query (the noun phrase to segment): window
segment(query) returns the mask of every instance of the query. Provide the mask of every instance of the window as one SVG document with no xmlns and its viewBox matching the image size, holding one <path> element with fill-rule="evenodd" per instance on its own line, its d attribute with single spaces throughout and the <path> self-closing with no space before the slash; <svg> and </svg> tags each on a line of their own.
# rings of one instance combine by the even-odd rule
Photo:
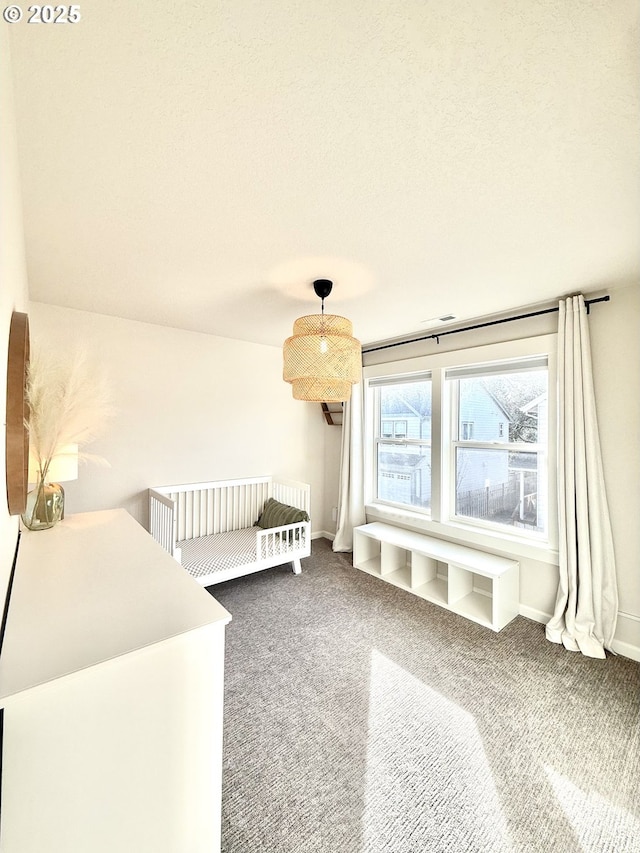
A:
<svg viewBox="0 0 640 853">
<path fill-rule="evenodd" d="M 451 451 L 450 468 L 451 516 L 458 519 L 467 519 L 495 526 L 526 529 L 538 533 L 546 532 L 546 454 L 548 382 L 546 359 L 533 359 L 525 361 L 451 369 L 444 374 L 451 407 Z M 508 434 L 503 427 L 503 423 L 508 423 Z"/>
<path fill-rule="evenodd" d="M 407 433 L 407 422 L 403 420 L 399 421 L 382 420 L 381 435 L 385 438 L 390 438 L 401 439 L 406 437 Z"/>
<path fill-rule="evenodd" d="M 456 352 L 451 352 L 365 368 L 366 408 L 366 502 L 374 517 L 401 518 L 404 511 L 408 523 L 471 542 L 480 542 L 483 535 L 503 535 L 536 545 L 555 546 L 556 528 L 549 525 L 550 506 L 556 500 L 549 488 L 550 448 L 549 405 L 555 414 L 555 404 L 549 393 L 549 367 L 554 364 L 556 335 Z"/>
<path fill-rule="evenodd" d="M 394 437 L 397 439 L 402 439 L 407 437 L 407 421 L 394 421 Z"/>
<path fill-rule="evenodd" d="M 428 376 L 422 376 L 418 379 L 375 383 L 376 426 L 375 437 L 375 499 L 386 503 L 404 505 L 424 510 L 430 506 L 431 426 L 431 383 Z"/>
</svg>

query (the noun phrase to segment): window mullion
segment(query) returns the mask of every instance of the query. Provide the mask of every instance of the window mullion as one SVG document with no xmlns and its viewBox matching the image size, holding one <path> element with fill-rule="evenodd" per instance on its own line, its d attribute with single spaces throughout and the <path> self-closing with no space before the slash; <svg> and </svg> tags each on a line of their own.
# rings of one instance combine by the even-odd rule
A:
<svg viewBox="0 0 640 853">
<path fill-rule="evenodd" d="M 443 451 L 442 432 L 443 428 L 442 407 L 444 384 L 444 371 L 436 367 L 432 372 L 431 378 L 432 384 L 431 388 L 432 400 L 431 443 L 431 516 L 433 521 L 441 521 L 443 516 L 442 511 L 442 455 Z"/>
</svg>

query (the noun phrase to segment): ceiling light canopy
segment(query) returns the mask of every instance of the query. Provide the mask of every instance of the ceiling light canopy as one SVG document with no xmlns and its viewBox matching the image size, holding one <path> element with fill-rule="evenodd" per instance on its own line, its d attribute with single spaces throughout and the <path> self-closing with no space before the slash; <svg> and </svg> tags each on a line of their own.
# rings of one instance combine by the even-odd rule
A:
<svg viewBox="0 0 640 853">
<path fill-rule="evenodd" d="M 324 313 L 324 300 L 331 292 L 334 283 L 326 279 L 314 280 L 314 292 L 322 299 L 322 313 L 300 317 L 294 322 L 293 335 L 285 341 L 283 349 L 284 364 L 283 379 L 292 384 L 293 397 L 300 400 L 320 402 L 343 402 L 350 399 L 352 385 L 360 381 L 361 367 L 361 344 L 352 335 L 352 323 L 344 317 Z"/>
</svg>

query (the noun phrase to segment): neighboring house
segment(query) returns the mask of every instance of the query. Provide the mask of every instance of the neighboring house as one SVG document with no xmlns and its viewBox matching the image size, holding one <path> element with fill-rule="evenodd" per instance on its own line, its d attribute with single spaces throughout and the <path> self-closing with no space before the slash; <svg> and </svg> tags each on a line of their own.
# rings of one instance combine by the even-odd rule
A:
<svg viewBox="0 0 640 853">
<path fill-rule="evenodd" d="M 509 443 L 509 434 L 510 416 L 496 398 L 485 386 L 481 380 L 467 379 L 464 383 L 464 392 L 460 392 L 459 417 L 459 441 L 468 441 L 500 443 Z M 459 447 L 457 452 L 456 481 L 456 488 L 458 495 L 508 482 L 509 450 L 501 451 Z"/>
<path fill-rule="evenodd" d="M 430 458 L 431 436 L 431 404 L 417 390 L 414 394 L 386 393 L 381 399 L 380 447 L 378 473 L 378 497 L 382 500 L 429 508 L 431 495 Z M 461 398 L 459 410 L 459 439 L 488 442 L 508 442 L 510 417 L 507 412 L 480 381 L 469 382 Z M 484 451 L 480 449 L 458 448 L 457 491 L 472 491 L 491 484 L 506 482 L 508 478 L 509 452 Z M 421 443 L 402 444 L 405 439 Z"/>
<path fill-rule="evenodd" d="M 382 443 L 379 452 L 378 481 L 378 497 L 382 500 L 424 507 L 430 507 L 431 489 L 430 462 L 431 432 L 431 401 L 416 389 L 414 394 L 389 393 L 382 396 L 380 433 L 381 439 L 388 439 L 390 444 Z M 421 442 L 416 444 L 391 444 L 391 442 L 401 442 L 405 440 Z"/>
<path fill-rule="evenodd" d="M 519 500 L 517 518 L 517 522 L 527 523 L 538 528 L 541 524 L 541 519 L 546 517 L 546 504 L 548 492 L 547 471 L 547 465 L 539 465 L 540 458 L 538 454 L 514 454 L 511 459 L 510 472 L 518 477 L 519 489 Z M 538 442 L 544 446 L 548 444 L 548 393 L 545 392 L 526 404 L 520 407 L 521 412 L 529 416 L 536 424 Z M 535 483 L 535 490 L 533 490 L 531 482 Z"/>
<path fill-rule="evenodd" d="M 548 393 L 545 392 L 526 404 L 520 407 L 521 411 L 537 422 L 540 431 L 544 430 L 544 434 L 539 434 L 539 441 L 545 443 L 547 438 L 548 408 Z"/>
</svg>

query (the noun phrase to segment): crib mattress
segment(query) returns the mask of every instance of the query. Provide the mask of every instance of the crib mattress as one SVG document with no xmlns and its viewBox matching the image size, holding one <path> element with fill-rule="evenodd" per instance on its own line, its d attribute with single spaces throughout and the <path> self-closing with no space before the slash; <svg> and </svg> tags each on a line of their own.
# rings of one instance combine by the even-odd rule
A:
<svg viewBox="0 0 640 853">
<path fill-rule="evenodd" d="M 195 577 L 205 576 L 215 571 L 225 570 L 256 561 L 256 527 L 179 541 L 177 545 L 181 548 L 181 561 L 183 566 Z"/>
<path fill-rule="evenodd" d="M 252 564 L 257 561 L 256 534 L 262 528 L 255 527 L 179 541 L 177 545 L 181 550 L 181 564 L 194 577 L 204 577 L 218 571 L 223 571 L 243 565 Z M 285 536 L 285 541 L 280 544 L 280 551 L 291 552 L 299 549 L 298 541 L 287 542 Z"/>
</svg>

